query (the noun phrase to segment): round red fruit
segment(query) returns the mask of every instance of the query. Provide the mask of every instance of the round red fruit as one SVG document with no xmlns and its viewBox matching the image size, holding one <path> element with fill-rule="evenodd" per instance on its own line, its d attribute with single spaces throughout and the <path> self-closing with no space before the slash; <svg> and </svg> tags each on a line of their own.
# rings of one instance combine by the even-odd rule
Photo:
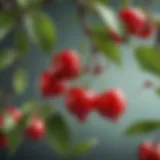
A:
<svg viewBox="0 0 160 160">
<path fill-rule="evenodd" d="M 63 80 L 60 80 L 58 79 L 54 76 L 48 71 L 44 71 L 41 76 L 40 79 L 40 89 L 44 97 L 55 96 L 57 96 L 64 93 L 67 89 L 68 88 L 68 84 L 67 81 Z"/>
<path fill-rule="evenodd" d="M 147 18 L 147 17 L 140 9 L 136 8 L 126 8 L 122 10 L 121 10 L 119 14 L 120 19 L 121 19 L 126 26 L 127 29 L 130 34 L 137 34 L 141 32 L 142 32 L 142 31 L 144 28 Z"/>
<path fill-rule="evenodd" d="M 81 61 L 79 56 L 75 51 L 69 50 L 65 50 L 61 52 L 56 56 L 54 57 L 52 62 L 51 69 L 52 72 L 56 77 L 64 79 L 72 79 L 78 76 L 79 76 L 81 69 Z"/>
<path fill-rule="evenodd" d="M 120 117 L 125 111 L 127 102 L 126 103 L 126 99 L 123 93 L 120 89 L 111 89 L 106 92 L 101 93 L 99 96 L 97 96 L 96 104 L 98 112 L 102 115 L 102 116 L 107 117 L 111 120 L 113 121 L 117 121 Z"/>
<path fill-rule="evenodd" d="M 160 160 L 160 145 L 155 142 L 151 141 L 146 141 L 144 142 L 139 145 L 138 152 L 138 156 L 139 160 Z"/>
<path fill-rule="evenodd" d="M 70 113 L 76 116 L 80 122 L 85 122 L 85 120 L 86 120 L 89 113 L 90 112 L 92 111 L 94 103 L 95 96 L 93 92 L 84 90 L 83 88 L 78 87 L 70 89 L 66 98 L 66 105 Z"/>
<path fill-rule="evenodd" d="M 44 122 L 41 118 L 37 117 L 33 117 L 30 122 L 28 127 L 25 131 L 25 135 L 32 140 L 40 140 L 42 137 L 43 139 L 43 137 L 45 133 L 45 126 Z"/>
<path fill-rule="evenodd" d="M 20 110 L 17 108 L 13 106 L 11 106 L 8 110 L 8 112 L 13 118 L 17 123 L 22 117 L 22 114 Z"/>
<path fill-rule="evenodd" d="M 0 134 L 0 148 L 7 148 L 8 147 L 8 143 L 7 136 Z"/>
<path fill-rule="evenodd" d="M 146 24 L 143 29 L 137 36 L 141 38 L 142 39 L 146 39 L 152 37 L 150 36 L 154 36 L 153 35 L 156 31 L 156 27 L 152 24 L 148 22 L 146 22 Z"/>
</svg>

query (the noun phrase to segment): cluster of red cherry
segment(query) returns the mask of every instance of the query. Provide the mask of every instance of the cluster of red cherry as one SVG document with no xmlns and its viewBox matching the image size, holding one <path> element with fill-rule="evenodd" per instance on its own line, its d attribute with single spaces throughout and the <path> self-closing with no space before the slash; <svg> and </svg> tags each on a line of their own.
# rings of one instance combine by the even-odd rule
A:
<svg viewBox="0 0 160 160">
<path fill-rule="evenodd" d="M 40 139 L 44 136 L 45 132 L 45 126 L 44 122 L 40 117 L 34 116 L 28 121 L 28 126 L 26 128 L 24 132 L 25 136 L 30 139 L 36 141 L 34 140 L 38 140 Z M 22 112 L 17 108 L 13 106 L 9 107 L 6 111 L 6 114 L 5 112 L 3 116 L 1 113 L 0 118 L 0 128 L 3 128 L 5 124 L 5 120 L 4 115 L 7 114 L 12 120 L 15 125 L 17 125 L 21 120 L 23 116 Z M 1 131 L 0 134 L 0 148 L 8 148 L 8 138 L 7 134 Z"/>
<path fill-rule="evenodd" d="M 125 8 L 121 10 L 118 15 L 120 19 L 124 24 L 127 30 L 127 31 L 130 35 L 138 37 L 142 39 L 146 39 L 152 36 L 156 31 L 156 27 L 151 21 L 145 13 L 141 10 L 137 8 Z M 123 43 L 124 42 L 124 38 L 123 38 L 113 31 L 109 33 L 111 38 L 115 41 L 119 43 Z"/>
<path fill-rule="evenodd" d="M 80 75 L 81 71 L 81 60 L 79 56 L 75 51 L 69 50 L 64 50 L 56 55 L 52 60 L 51 64 L 48 70 L 45 71 L 41 74 L 40 79 L 40 89 L 44 97 L 50 97 L 57 96 L 61 94 L 65 94 L 65 101 L 67 109 L 70 113 L 77 117 L 77 118 L 80 122 L 84 122 L 87 118 L 88 114 L 94 110 L 97 110 L 102 116 L 107 117 L 112 120 L 116 121 L 125 110 L 126 106 L 126 101 L 125 97 L 120 89 L 111 89 L 105 92 L 97 94 L 92 91 L 88 90 L 83 87 L 78 86 L 74 87 L 68 87 L 68 82 Z"/>
<path fill-rule="evenodd" d="M 138 156 L 139 160 L 160 160 L 160 144 L 157 143 L 153 141 L 146 141 L 144 142 L 139 145 Z"/>
</svg>

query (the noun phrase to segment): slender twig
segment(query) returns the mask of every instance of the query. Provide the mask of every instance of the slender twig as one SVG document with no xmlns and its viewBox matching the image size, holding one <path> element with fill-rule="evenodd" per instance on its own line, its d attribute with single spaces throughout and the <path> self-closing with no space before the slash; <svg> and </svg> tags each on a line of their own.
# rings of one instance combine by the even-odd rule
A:
<svg viewBox="0 0 160 160">
<path fill-rule="evenodd" d="M 84 33 L 89 39 L 91 44 L 92 52 L 92 53 L 96 54 L 94 53 L 97 53 L 97 49 L 93 41 L 92 40 L 92 30 L 88 24 L 87 19 L 87 9 L 88 9 L 84 2 L 86 1 L 82 0 L 74 0 L 75 4 L 76 2 L 77 15 L 82 29 Z"/>
<path fill-rule="evenodd" d="M 84 6 L 82 2 L 84 1 L 81 0 L 75 0 L 76 3 L 77 15 L 82 29 L 87 36 L 90 37 L 91 31 L 91 30 L 87 22 L 87 10 L 85 6 Z"/>
</svg>

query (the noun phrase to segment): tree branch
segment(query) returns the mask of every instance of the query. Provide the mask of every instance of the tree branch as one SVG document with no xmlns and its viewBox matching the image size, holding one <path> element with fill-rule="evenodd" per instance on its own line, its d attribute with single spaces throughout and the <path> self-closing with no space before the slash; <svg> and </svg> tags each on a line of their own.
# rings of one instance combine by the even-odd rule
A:
<svg viewBox="0 0 160 160">
<path fill-rule="evenodd" d="M 84 2 L 84 0 L 74 0 L 75 4 L 76 2 L 77 15 L 82 29 L 84 33 L 89 39 L 92 47 L 91 46 L 92 50 L 92 53 L 97 53 L 97 49 L 95 45 L 92 40 L 92 31 L 90 27 L 87 22 L 87 8 Z"/>
</svg>

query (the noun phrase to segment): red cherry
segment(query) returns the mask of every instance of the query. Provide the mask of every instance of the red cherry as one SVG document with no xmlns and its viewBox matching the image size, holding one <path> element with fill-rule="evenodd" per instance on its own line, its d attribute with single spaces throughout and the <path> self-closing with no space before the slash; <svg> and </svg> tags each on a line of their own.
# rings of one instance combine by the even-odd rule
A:
<svg viewBox="0 0 160 160">
<path fill-rule="evenodd" d="M 33 140 L 38 140 L 42 138 L 44 136 L 45 132 L 45 125 L 43 120 L 37 117 L 33 117 L 30 122 L 28 127 L 25 131 L 25 135 L 29 138 Z"/>
<path fill-rule="evenodd" d="M 5 148 L 9 147 L 8 146 L 8 143 L 7 136 L 0 134 L 0 149 Z"/>
<path fill-rule="evenodd" d="M 11 106 L 8 110 L 8 112 L 13 118 L 17 123 L 22 117 L 22 114 L 20 110 L 17 108 L 13 106 Z"/>
<path fill-rule="evenodd" d="M 119 35 L 117 35 L 119 34 L 113 31 L 109 31 L 108 33 L 110 38 L 115 42 L 119 44 L 124 42 L 124 39 Z"/>
<path fill-rule="evenodd" d="M 109 117 L 108 118 L 114 121 L 117 121 L 121 115 L 125 112 L 126 105 L 127 103 L 125 97 L 123 93 L 120 89 L 111 89 L 106 92 L 101 93 L 97 98 L 96 103 L 97 109 L 100 114 L 105 117 Z"/>
<path fill-rule="evenodd" d="M 146 22 L 146 24 L 143 30 L 139 33 L 138 34 L 137 36 L 141 38 L 142 39 L 146 39 L 151 37 L 156 31 L 156 27 L 152 24 L 148 22 Z"/>
<path fill-rule="evenodd" d="M 126 26 L 129 33 L 132 34 L 136 34 L 142 32 L 142 31 L 144 28 L 147 18 L 147 16 L 140 10 L 136 8 L 128 8 L 121 10 L 119 14 L 120 19 L 123 21 Z"/>
<path fill-rule="evenodd" d="M 90 111 L 92 111 L 94 103 L 94 100 L 95 96 L 93 92 L 84 90 L 83 88 L 77 87 L 76 88 L 72 88 L 68 93 L 66 100 L 66 105 L 70 113 L 76 116 L 80 122 L 85 122 Z"/>
<path fill-rule="evenodd" d="M 152 141 L 146 141 L 144 142 L 139 145 L 138 152 L 138 156 L 139 160 L 160 160 L 160 145 Z"/>
<path fill-rule="evenodd" d="M 42 91 L 43 96 L 47 97 L 52 96 L 57 96 L 63 93 L 67 90 L 68 86 L 68 83 L 64 80 L 59 80 L 52 75 L 49 71 L 44 71 L 41 76 L 40 79 L 40 84 L 39 82 L 41 93 Z"/>
<path fill-rule="evenodd" d="M 71 50 L 65 50 L 61 52 L 58 55 L 54 57 L 52 62 L 51 69 L 52 72 L 56 77 L 61 78 L 68 79 L 72 79 L 78 76 L 79 76 L 81 68 L 81 62 L 80 58 L 77 53 Z"/>
</svg>

